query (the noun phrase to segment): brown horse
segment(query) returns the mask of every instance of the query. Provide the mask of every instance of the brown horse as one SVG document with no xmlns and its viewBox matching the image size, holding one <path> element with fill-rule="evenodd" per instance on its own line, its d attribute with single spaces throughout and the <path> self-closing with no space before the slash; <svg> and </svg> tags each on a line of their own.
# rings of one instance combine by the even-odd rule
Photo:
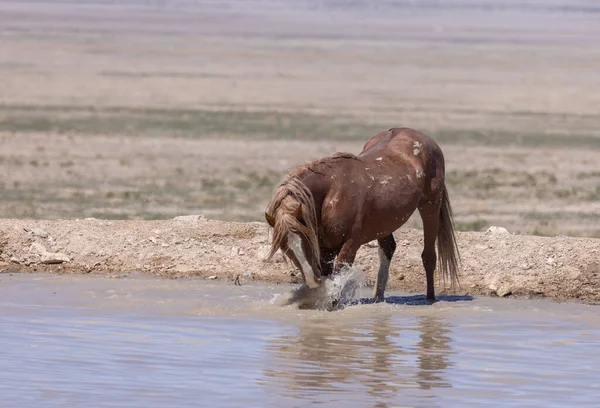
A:
<svg viewBox="0 0 600 408">
<path fill-rule="evenodd" d="M 395 128 L 379 133 L 368 140 L 360 154 L 339 153 L 298 168 L 279 184 L 265 212 L 266 221 L 273 229 L 273 239 L 269 259 L 280 249 L 302 273 L 305 284 L 312 289 L 321 285 L 321 277 L 336 273 L 345 265 L 352 265 L 360 245 L 378 239 L 380 264 L 373 296 L 382 301 L 389 274 L 389 266 L 396 247 L 393 233 L 406 222 L 417 208 L 423 221 L 424 243 L 422 258 L 427 280 L 427 299 L 435 300 L 434 273 L 436 266 L 436 239 L 442 277 L 453 284 L 458 282 L 458 266 L 459 254 L 455 239 L 451 207 L 445 183 L 445 164 L 441 149 L 432 138 L 415 130 L 406 128 Z"/>
</svg>

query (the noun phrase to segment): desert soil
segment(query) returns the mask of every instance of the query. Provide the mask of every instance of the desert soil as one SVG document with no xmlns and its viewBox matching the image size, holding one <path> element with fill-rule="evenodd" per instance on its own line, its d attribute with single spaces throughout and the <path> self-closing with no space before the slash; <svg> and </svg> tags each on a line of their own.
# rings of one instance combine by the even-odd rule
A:
<svg viewBox="0 0 600 408">
<path fill-rule="evenodd" d="M 265 262 L 265 256 L 269 247 L 267 224 L 257 222 L 245 223 L 210 220 L 200 216 L 187 216 L 172 220 L 148 221 L 113 221 L 92 219 L 76 220 L 22 220 L 0 219 L 0 270 L 5 273 L 34 272 L 101 274 L 109 278 L 140 275 L 149 275 L 165 278 L 181 278 L 196 277 L 234 281 L 238 276 L 242 285 L 252 281 L 283 283 L 299 283 L 301 278 L 292 266 L 284 262 L 280 252 L 273 261 Z M 509 296 L 544 296 L 559 300 L 577 300 L 592 303 L 600 303 L 600 240 L 588 238 L 523 236 L 511 234 L 502 229 L 494 229 L 486 233 L 462 232 L 457 237 L 462 260 L 460 288 L 444 289 L 441 282 L 437 282 L 438 293 Z M 420 258 L 422 247 L 422 231 L 402 228 L 396 234 L 398 248 L 392 263 L 388 288 L 420 293 L 425 291 L 425 280 Z M 377 245 L 367 244 L 359 252 L 356 265 L 364 271 L 371 286 L 378 267 Z"/>
<path fill-rule="evenodd" d="M 600 92 L 592 92 L 600 83 L 600 27 L 587 2 L 554 0 L 543 4 L 535 1 L 474 3 L 456 0 L 442 6 L 410 2 L 266 1 L 177 2 L 101 1 L 75 2 L 62 0 L 36 3 L 0 0 L 0 216 L 6 218 L 35 218 L 168 219 L 179 215 L 200 213 L 226 221 L 259 221 L 273 188 L 291 167 L 340 151 L 359 152 L 366 139 L 381 129 L 402 125 L 426 131 L 440 143 L 446 157 L 449 189 L 459 230 L 485 231 L 492 224 L 523 234 L 600 237 Z M 420 228 L 419 217 L 412 217 L 407 226 Z"/>
</svg>

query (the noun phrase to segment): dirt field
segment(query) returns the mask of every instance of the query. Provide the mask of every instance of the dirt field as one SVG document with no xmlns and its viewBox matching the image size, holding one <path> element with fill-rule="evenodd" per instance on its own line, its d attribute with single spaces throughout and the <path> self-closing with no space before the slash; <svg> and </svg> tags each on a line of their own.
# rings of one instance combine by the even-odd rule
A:
<svg viewBox="0 0 600 408">
<path fill-rule="evenodd" d="M 484 231 L 491 225 L 503 226 L 512 233 L 557 236 L 600 237 L 600 59 L 598 8 L 583 1 L 468 2 L 459 0 L 438 3 L 308 1 L 236 1 L 120 2 L 52 0 L 48 2 L 0 1 L 0 217 L 20 219 L 64 219 L 159 220 L 187 214 L 203 214 L 212 219 L 231 221 L 262 221 L 264 208 L 274 186 L 291 167 L 339 151 L 359 152 L 365 140 L 379 130 L 399 125 L 422 129 L 439 141 L 447 160 L 447 181 L 459 231 Z M 595 300 L 595 295 L 546 285 L 575 270 L 584 275 L 598 272 L 597 263 L 579 261 L 591 255 L 599 241 L 510 237 L 512 252 L 487 248 L 487 236 L 463 234 L 461 240 L 467 254 L 480 247 L 501 264 L 487 271 L 467 262 L 467 271 L 490 274 L 482 281 L 474 280 L 475 292 L 488 291 L 490 277 L 509 273 L 530 262 L 520 248 L 544 252 L 549 244 L 554 249 L 535 261 L 556 275 L 542 277 L 544 293 Z M 5 262 L 25 252 L 28 242 L 11 235 L 21 221 L 3 221 L 2 235 L 12 249 L 4 251 Z M 139 244 L 155 223 L 114 223 L 130 230 Z M 68 222 L 50 227 L 88 236 L 85 227 L 100 224 Z M 146 270 L 135 265 L 102 258 L 102 262 L 132 270 Z M 213 233 L 227 240 L 227 232 L 240 224 L 214 224 L 224 231 Z M 543 266 L 543 259 L 566 257 L 563 266 Z M 77 245 L 78 235 L 64 235 L 64 248 Z M 182 261 L 180 271 L 200 270 L 200 264 Z M 405 228 L 420 228 L 419 217 L 412 217 Z M 164 274 L 171 269 L 156 266 L 150 272 Z M 255 250 L 244 240 L 240 245 L 248 254 Z M 73 271 L 84 264 L 68 263 Z M 119 255 L 114 247 L 105 254 Z M 97 262 L 84 257 L 86 266 Z M 214 271 L 219 277 L 230 272 Z M 420 284 L 406 287 L 421 290 Z"/>
</svg>

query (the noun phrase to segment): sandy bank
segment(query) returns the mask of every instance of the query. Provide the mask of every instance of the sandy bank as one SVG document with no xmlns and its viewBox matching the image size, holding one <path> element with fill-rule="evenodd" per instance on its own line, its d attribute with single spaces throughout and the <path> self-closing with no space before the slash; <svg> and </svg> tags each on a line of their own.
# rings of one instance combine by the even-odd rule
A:
<svg viewBox="0 0 600 408">
<path fill-rule="evenodd" d="M 266 224 L 212 221 L 196 215 L 173 220 L 155 221 L 60 220 L 0 219 L 0 272 L 92 273 L 116 277 L 126 274 L 147 274 L 167 278 L 197 277 L 234 280 L 239 274 L 242 284 L 251 280 L 269 282 L 299 282 L 292 266 L 284 263 L 280 257 L 273 262 L 264 262 L 269 243 Z M 579 300 L 591 303 L 600 302 L 600 240 L 587 238 L 522 236 L 503 233 L 468 233 L 458 233 L 458 244 L 462 255 L 461 288 L 454 293 L 478 295 L 523 296 L 545 296 L 560 300 Z M 401 230 L 396 233 L 398 249 L 392 262 L 389 288 L 419 293 L 425 291 L 425 279 L 420 258 L 422 247 L 422 232 L 418 230 Z M 375 276 L 378 260 L 376 247 L 367 245 L 358 252 L 357 265 L 364 270 L 370 282 Z M 443 288 L 437 283 L 438 293 Z"/>
</svg>

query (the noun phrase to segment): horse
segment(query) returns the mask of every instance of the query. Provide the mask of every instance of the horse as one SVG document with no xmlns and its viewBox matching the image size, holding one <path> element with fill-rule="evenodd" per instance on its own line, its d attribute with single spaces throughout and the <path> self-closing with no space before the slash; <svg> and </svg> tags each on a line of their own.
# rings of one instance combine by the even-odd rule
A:
<svg viewBox="0 0 600 408">
<path fill-rule="evenodd" d="M 279 250 L 300 270 L 305 286 L 317 289 L 323 282 L 322 278 L 338 273 L 345 265 L 352 266 L 360 246 L 374 240 L 378 242 L 379 266 L 373 294 L 376 301 L 382 301 L 389 276 L 390 263 L 397 247 L 393 233 L 404 224 L 417 208 L 423 222 L 424 245 L 421 257 L 426 276 L 426 299 L 435 301 L 434 274 L 437 262 L 436 243 L 442 277 L 445 283 L 449 278 L 453 286 L 457 282 L 460 257 L 455 237 L 452 210 L 445 182 L 445 160 L 439 145 L 429 136 L 411 128 L 393 128 L 378 133 L 367 141 L 360 154 L 338 153 L 292 170 L 275 189 L 265 211 L 265 218 L 272 231 L 272 240 L 268 260 Z"/>
</svg>

